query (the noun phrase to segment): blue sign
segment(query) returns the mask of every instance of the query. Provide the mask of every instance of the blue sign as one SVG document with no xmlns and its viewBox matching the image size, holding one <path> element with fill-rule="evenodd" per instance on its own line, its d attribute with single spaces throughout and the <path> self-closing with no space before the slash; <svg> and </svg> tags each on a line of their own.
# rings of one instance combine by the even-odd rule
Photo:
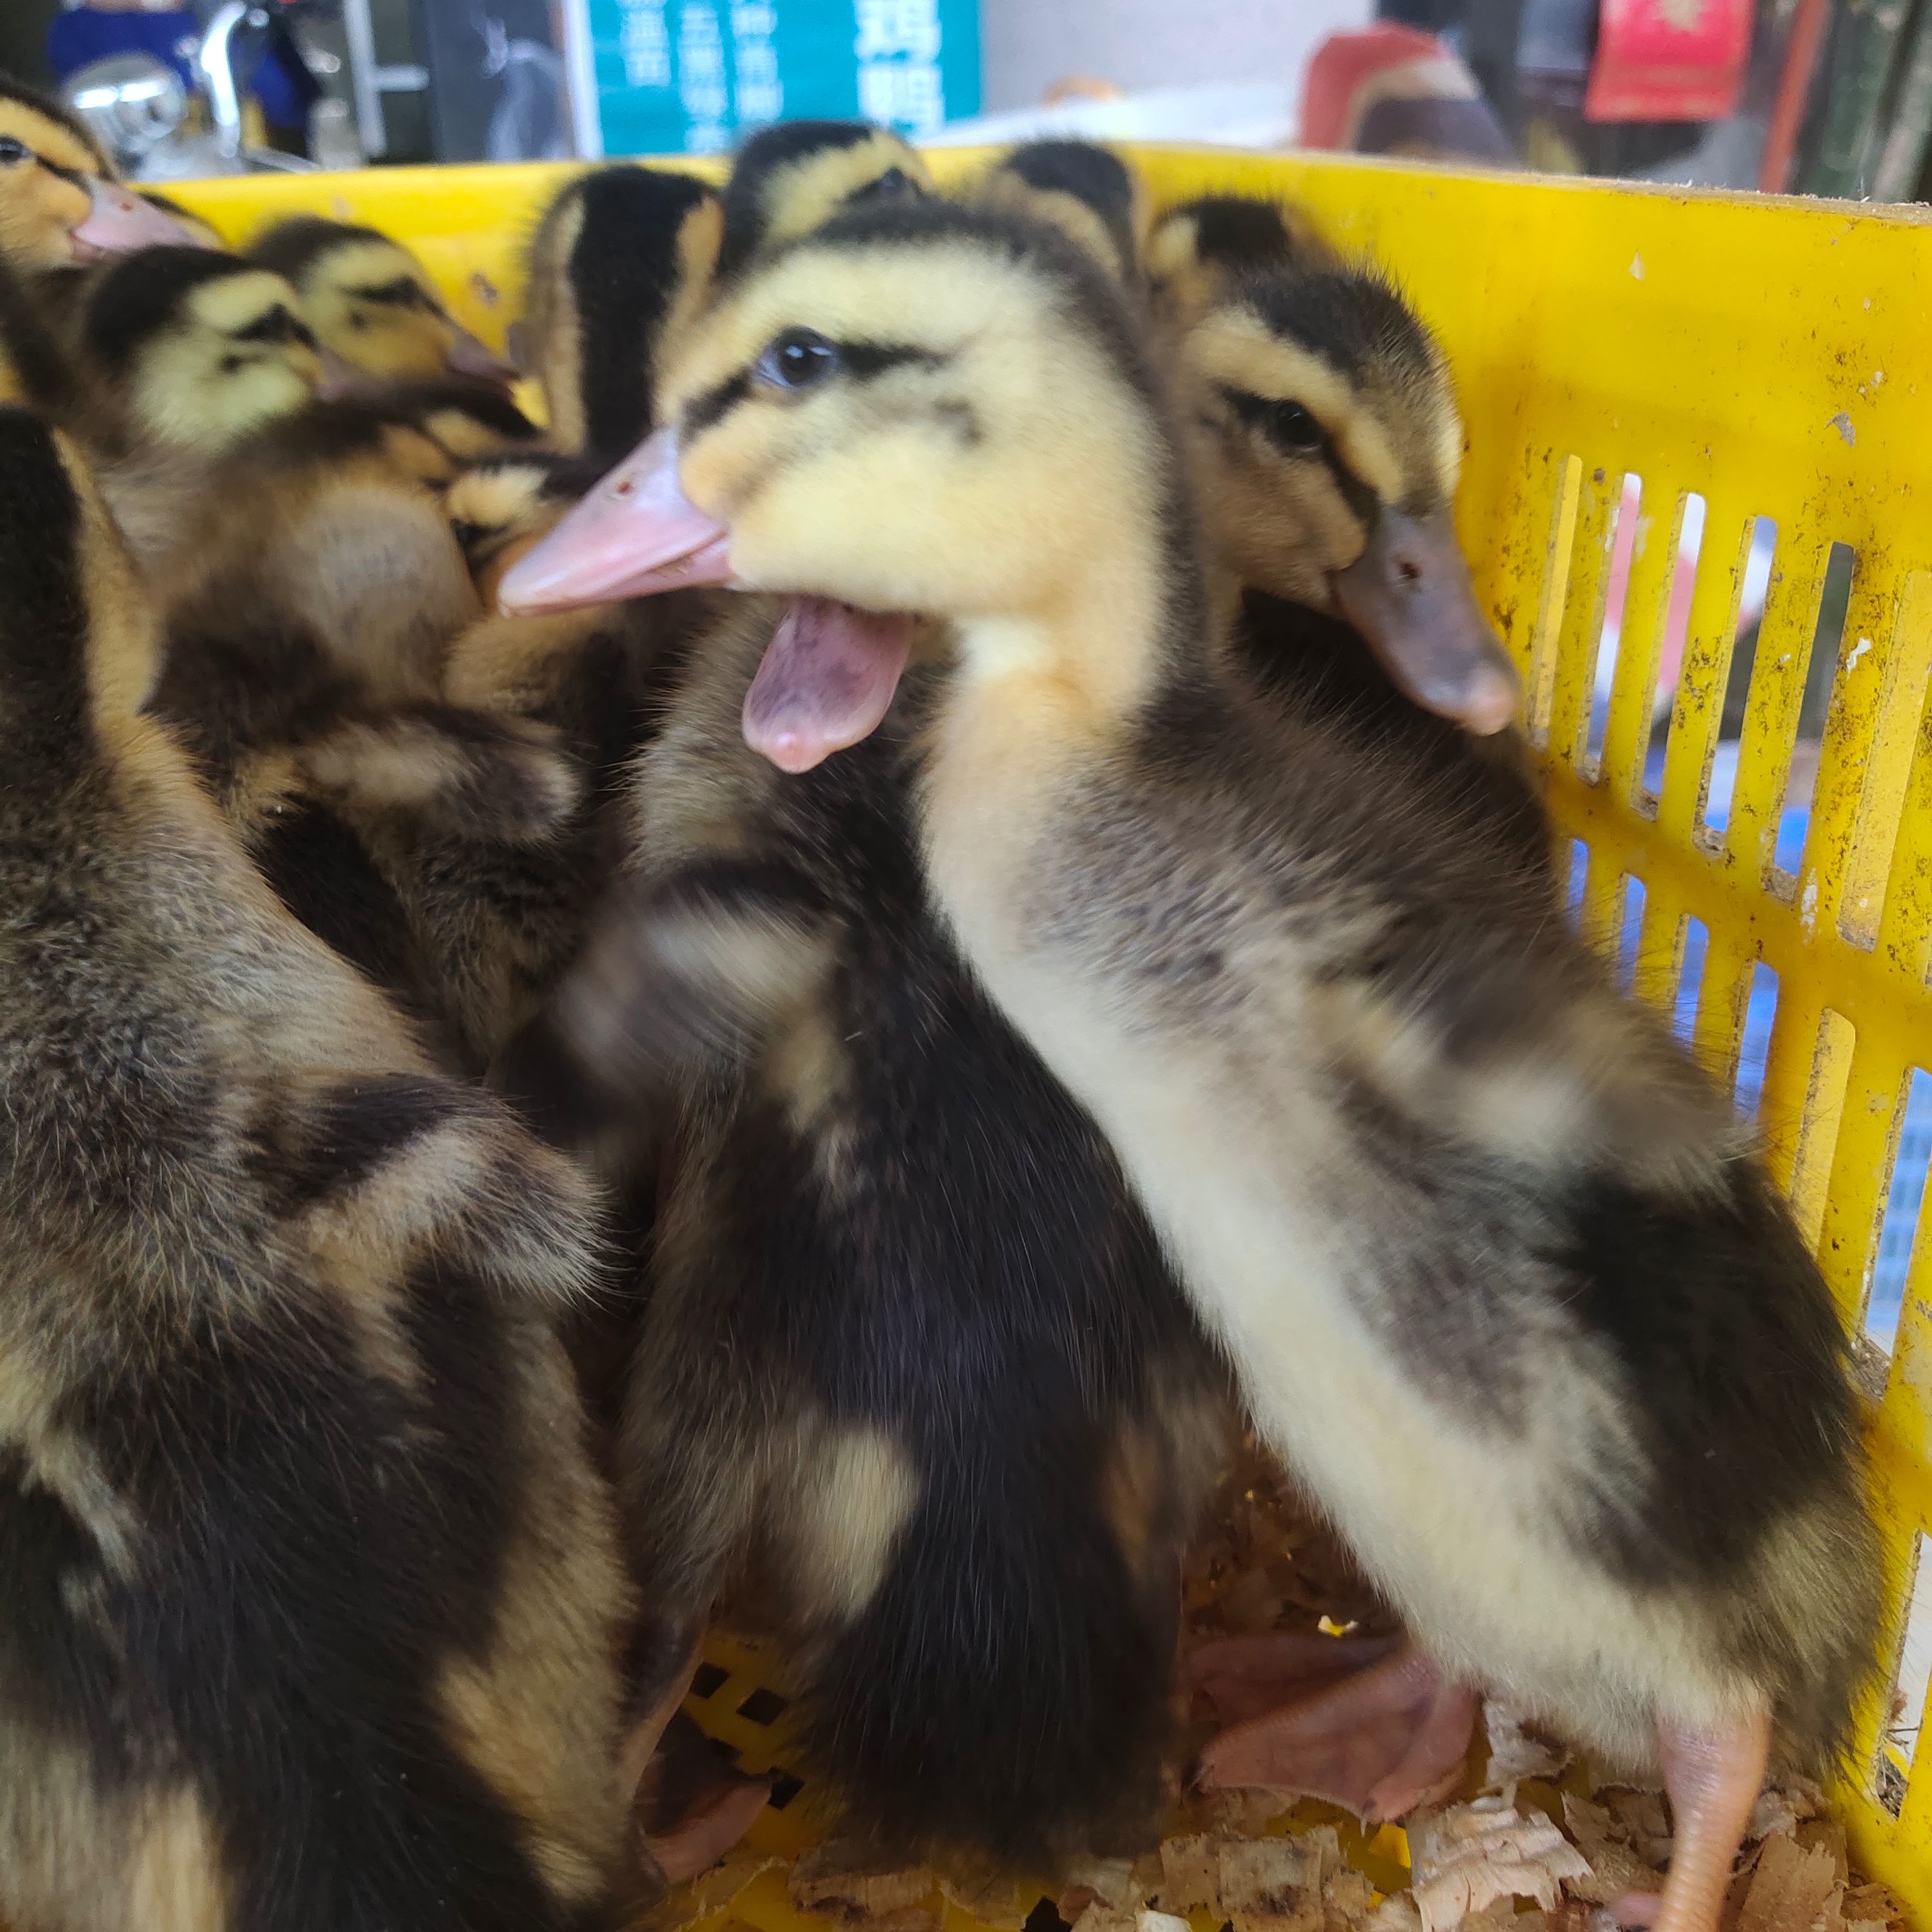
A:
<svg viewBox="0 0 1932 1932">
<path fill-rule="evenodd" d="M 976 0 L 586 0 L 572 25 L 588 34 L 590 59 L 574 64 L 594 80 L 602 148 L 607 155 L 717 152 L 732 147 L 742 134 L 778 118 L 863 118 L 918 136 L 979 110 L 980 68 Z"/>
</svg>

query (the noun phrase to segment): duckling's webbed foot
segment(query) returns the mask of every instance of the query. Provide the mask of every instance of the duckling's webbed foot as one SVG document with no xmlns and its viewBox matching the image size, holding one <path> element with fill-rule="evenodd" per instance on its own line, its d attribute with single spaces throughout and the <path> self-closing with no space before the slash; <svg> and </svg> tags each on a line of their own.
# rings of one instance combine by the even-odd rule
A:
<svg viewBox="0 0 1932 1932">
<path fill-rule="evenodd" d="M 1195 1774 L 1203 1788 L 1256 1788 L 1294 1792 L 1337 1804 L 1370 1822 L 1397 1818 L 1451 1790 L 1463 1771 L 1479 1701 L 1474 1691 L 1448 1682 L 1433 1660 L 1408 1639 L 1348 1640 L 1285 1634 L 1227 1639 L 1201 1646 L 1190 1659 L 1189 1676 L 1196 1697 L 1226 1728 L 1203 1750 Z"/>
<path fill-rule="evenodd" d="M 1627 1892 L 1613 1903 L 1614 1914 L 1623 1924 L 1649 1924 L 1655 1932 L 1715 1932 L 1740 1848 L 1767 1770 L 1771 1730 L 1768 1717 L 1760 1712 L 1721 1729 L 1697 1730 L 1659 1720 L 1658 1736 L 1666 1789 L 1672 1811 L 1674 1838 L 1670 1867 L 1660 1895 Z"/>
<path fill-rule="evenodd" d="M 644 1848 L 668 1882 L 680 1883 L 706 1870 L 738 1842 L 764 1807 L 771 1789 L 770 1779 L 740 1772 L 720 1746 L 708 1737 L 689 1717 L 680 1711 L 666 1728 L 636 1798 L 636 1821 Z"/>
<path fill-rule="evenodd" d="M 634 1708 L 620 1764 L 620 1776 L 630 1786 L 635 1864 L 634 1903 L 640 1910 L 656 1904 L 666 1888 L 705 1871 L 742 1837 L 770 1796 L 770 1780 L 742 1774 L 680 1708 L 700 1659 L 698 1624 L 668 1626 L 648 1620 L 634 1634 L 626 1662 Z"/>
</svg>

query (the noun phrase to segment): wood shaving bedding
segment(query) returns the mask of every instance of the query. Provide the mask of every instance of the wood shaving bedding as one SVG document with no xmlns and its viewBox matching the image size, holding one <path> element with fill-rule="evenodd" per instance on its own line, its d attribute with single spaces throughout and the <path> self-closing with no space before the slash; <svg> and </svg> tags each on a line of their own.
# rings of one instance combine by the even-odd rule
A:
<svg viewBox="0 0 1932 1932">
<path fill-rule="evenodd" d="M 1590 1862 L 1547 1816 L 1535 1810 L 1526 1814 L 1496 1798 L 1484 1798 L 1415 1814 L 1407 1823 L 1414 1891 L 1424 1932 L 1453 1932 L 1468 1916 L 1504 1898 L 1532 1898 L 1547 1912 L 1558 1904 L 1564 1882 L 1591 1877 Z"/>
<path fill-rule="evenodd" d="M 1624 1892 L 1659 1889 L 1672 1845 L 1669 1809 L 1661 1792 L 1599 1779 L 1526 1712 L 1493 1697 L 1486 1701 L 1480 1792 L 1408 1820 L 1412 1887 L 1384 1894 L 1345 1857 L 1334 1824 L 1292 1828 L 1318 1806 L 1286 1814 L 1280 1796 L 1231 1790 L 1196 1796 L 1183 1807 L 1184 1828 L 1137 1858 L 1092 1859 L 1068 1872 L 1054 1906 L 1072 1932 L 1187 1932 L 1190 1913 L 1243 1932 L 1618 1932 L 1607 1906 Z M 1318 1522 L 1250 1436 L 1220 1486 L 1214 1520 L 1191 1554 L 1184 1598 L 1186 1640 L 1282 1630 L 1378 1636 L 1396 1627 L 1331 1532 Z M 1883 1887 L 1861 1882 L 1848 1865 L 1843 1828 L 1826 1816 L 1817 1787 L 1796 1778 L 1767 1788 L 1757 1802 L 1732 1886 L 1722 1932 L 1906 1932 L 1902 1908 Z M 939 1932 L 943 1905 L 1000 1932 L 1040 1931 L 1038 1887 L 919 1868 L 873 1869 L 854 1847 L 832 1841 L 790 1865 L 786 1889 L 794 1908 L 856 1932 Z M 786 1861 L 742 1850 L 669 1898 L 652 1919 L 653 1932 L 675 1932 L 718 1919 L 753 1882 Z M 751 1932 L 734 1921 L 717 1932 Z"/>
</svg>

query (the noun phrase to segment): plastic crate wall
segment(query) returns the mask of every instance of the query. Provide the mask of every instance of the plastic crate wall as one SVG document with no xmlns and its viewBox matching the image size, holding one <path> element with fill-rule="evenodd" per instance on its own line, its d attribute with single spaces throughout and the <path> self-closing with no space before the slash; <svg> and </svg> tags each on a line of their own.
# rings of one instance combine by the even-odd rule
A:
<svg viewBox="0 0 1932 1932">
<path fill-rule="evenodd" d="M 1862 1714 L 1850 1770 L 1834 1794 L 1862 1863 L 1932 1924 L 1932 1770 L 1911 1761 L 1932 1642 L 1932 1562 L 1908 1633 L 1922 1537 L 1932 1524 L 1932 1237 L 1904 1256 L 1885 1215 L 1913 1071 L 1932 1064 L 1932 740 L 1924 710 L 1932 647 L 1932 228 L 1908 212 L 1451 172 L 1354 160 L 1150 149 L 1137 154 L 1158 202 L 1218 188 L 1298 196 L 1338 239 L 1388 262 L 1445 346 L 1469 428 L 1459 517 L 1482 595 L 1526 674 L 1529 730 L 1546 757 L 1559 832 L 1586 848 L 1577 900 L 1586 928 L 1608 946 L 1629 926 L 1637 992 L 1674 1011 L 1689 940 L 1697 980 L 1684 1004 L 1694 1048 L 1720 1079 L 1732 1079 L 1762 964 L 1777 976 L 1757 1111 L 1768 1153 L 1854 1329 L 1860 1331 L 1883 1231 L 1904 1305 L 1888 1351 L 1867 1346 L 1873 1456 L 1892 1606 L 1883 1688 Z M 498 344 L 518 308 L 522 243 L 566 169 L 512 166 L 182 184 L 181 195 L 232 237 L 299 208 L 373 221 L 416 247 L 464 320 Z M 1834 542 L 1852 547 L 1854 574 L 1816 773 L 1788 867 L 1775 862 L 1809 646 Z M 1724 810 L 1707 812 L 1739 609 L 1762 518 L 1775 526 L 1758 647 Z M 781 1932 L 788 1912 L 754 1892 L 734 1912 Z M 1636 517 L 1616 556 L 1618 512 L 1630 476 L 1641 480 Z M 1599 666 L 1609 586 L 1616 580 L 1615 664 Z M 1652 727 L 1660 663 L 1672 698 L 1667 729 Z M 976 164 L 958 151 L 933 156 L 943 177 Z M 1694 578 L 1677 560 L 1696 524 Z"/>
</svg>

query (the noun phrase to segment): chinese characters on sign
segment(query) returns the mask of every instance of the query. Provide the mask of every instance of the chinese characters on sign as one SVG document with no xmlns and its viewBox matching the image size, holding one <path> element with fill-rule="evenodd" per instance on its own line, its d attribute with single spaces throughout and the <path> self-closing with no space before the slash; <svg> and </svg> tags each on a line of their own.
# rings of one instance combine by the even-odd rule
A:
<svg viewBox="0 0 1932 1932">
<path fill-rule="evenodd" d="M 856 0 L 859 112 L 862 117 L 917 135 L 937 128 L 946 119 L 943 76 L 938 62 L 943 40 L 938 0 Z"/>
<path fill-rule="evenodd" d="M 860 117 L 890 124 L 914 136 L 933 131 L 947 119 L 976 112 L 979 89 L 976 0 L 566 0 L 569 32 L 580 43 L 574 70 L 595 85 L 595 130 L 604 153 L 709 152 L 728 148 L 746 131 L 784 117 Z"/>
</svg>

